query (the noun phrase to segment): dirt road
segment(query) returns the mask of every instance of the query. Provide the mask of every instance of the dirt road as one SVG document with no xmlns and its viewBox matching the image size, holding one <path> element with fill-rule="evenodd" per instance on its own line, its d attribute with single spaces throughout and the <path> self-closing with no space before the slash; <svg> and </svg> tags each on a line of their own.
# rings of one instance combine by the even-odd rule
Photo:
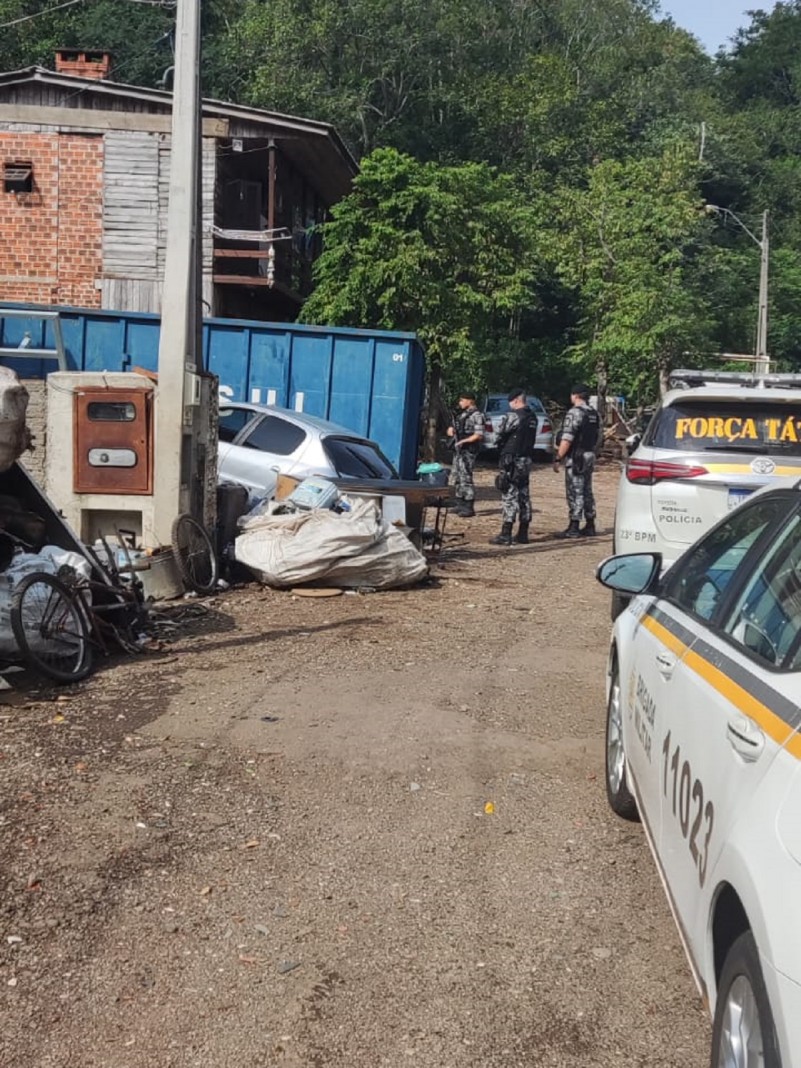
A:
<svg viewBox="0 0 801 1068">
<path fill-rule="evenodd" d="M 252 586 L 223 594 L 161 655 L 115 663 L 74 689 L 16 689 L 0 712 L 0 1064 L 5 1068 L 225 1068 L 244 1065 L 296 1068 L 516 1068 L 702 1065 L 707 1059 L 709 1030 L 639 826 L 621 823 L 607 809 L 603 785 L 604 673 L 609 626 L 608 598 L 592 578 L 596 561 L 612 549 L 609 535 L 568 544 L 551 536 L 566 524 L 561 480 L 545 467 L 534 474 L 534 544 L 507 550 L 486 545 L 499 523 L 498 503 L 485 470 L 477 520 L 454 520 L 435 584 L 410 591 L 314 600 Z M 617 470 L 599 471 L 600 528 L 610 528 Z"/>
</svg>

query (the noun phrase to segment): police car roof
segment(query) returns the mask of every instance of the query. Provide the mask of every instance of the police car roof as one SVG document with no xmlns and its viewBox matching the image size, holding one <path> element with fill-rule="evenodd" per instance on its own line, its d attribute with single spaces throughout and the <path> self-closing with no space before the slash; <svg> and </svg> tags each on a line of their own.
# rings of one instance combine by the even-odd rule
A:
<svg viewBox="0 0 801 1068">
<path fill-rule="evenodd" d="M 773 387 L 751 386 L 732 384 L 712 383 L 707 385 L 671 389 L 664 396 L 662 402 L 663 407 L 689 400 L 693 401 L 707 399 L 741 401 L 750 403 L 762 401 L 769 403 L 773 401 L 801 404 L 801 389 L 789 387 Z"/>
</svg>

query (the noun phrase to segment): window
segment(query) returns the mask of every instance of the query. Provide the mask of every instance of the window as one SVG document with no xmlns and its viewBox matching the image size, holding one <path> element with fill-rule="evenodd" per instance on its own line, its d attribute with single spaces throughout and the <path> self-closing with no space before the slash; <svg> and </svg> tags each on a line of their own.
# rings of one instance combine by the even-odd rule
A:
<svg viewBox="0 0 801 1068">
<path fill-rule="evenodd" d="M 651 422 L 643 439 L 645 445 L 684 451 L 724 451 L 801 456 L 801 400 L 797 405 L 768 399 L 760 399 L 751 402 L 709 398 L 695 398 L 687 401 L 680 401 L 661 410 Z"/>
<path fill-rule="evenodd" d="M 268 415 L 261 418 L 248 436 L 241 444 L 245 447 L 284 456 L 294 453 L 306 439 L 306 432 L 300 427 L 277 416 Z"/>
<path fill-rule="evenodd" d="M 9 193 L 29 193 L 33 191 L 33 164 L 29 161 L 6 161 L 3 165 L 4 192 Z"/>
<path fill-rule="evenodd" d="M 755 657 L 773 666 L 801 670 L 801 518 L 796 513 L 774 544 L 764 555 L 727 621 L 724 630 Z"/>
<path fill-rule="evenodd" d="M 88 419 L 92 421 L 113 422 L 130 422 L 136 420 L 136 406 L 131 402 L 120 402 L 105 401 L 103 402 L 90 402 L 87 406 Z"/>
<path fill-rule="evenodd" d="M 342 477 L 392 479 L 398 477 L 391 464 L 375 446 L 353 439 L 326 437 L 323 442 L 325 450 L 338 475 Z"/>
<path fill-rule="evenodd" d="M 245 426 L 255 418 L 257 413 L 246 409 L 236 408 L 221 408 L 219 412 L 218 429 L 218 437 L 221 442 L 230 443 Z"/>
<path fill-rule="evenodd" d="M 666 580 L 665 597 L 686 611 L 705 620 L 711 619 L 731 581 L 735 571 L 764 532 L 788 507 L 788 497 L 771 497 L 741 509 L 710 533 L 669 572 Z"/>
</svg>

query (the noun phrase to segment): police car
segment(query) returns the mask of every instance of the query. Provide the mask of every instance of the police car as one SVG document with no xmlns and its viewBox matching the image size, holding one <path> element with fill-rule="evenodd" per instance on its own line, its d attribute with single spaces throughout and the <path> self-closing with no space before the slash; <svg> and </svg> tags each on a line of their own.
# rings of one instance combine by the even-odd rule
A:
<svg viewBox="0 0 801 1068">
<path fill-rule="evenodd" d="M 671 373 L 670 387 L 639 442 L 636 438 L 618 488 L 614 528 L 614 551 L 624 553 L 648 550 L 662 553 L 663 567 L 669 567 L 688 546 L 751 493 L 781 476 L 801 475 L 801 375 L 756 375 L 731 372 L 681 370 Z M 625 605 L 625 598 L 614 597 L 612 611 L 613 619 Z"/>
<path fill-rule="evenodd" d="M 641 818 L 698 985 L 714 1016 L 712 1066 L 781 1068 L 801 1064 L 801 922 L 796 923 L 795 906 L 801 893 L 801 480 L 784 479 L 752 496 L 710 530 L 663 574 L 660 553 L 617 555 L 599 565 L 598 578 L 610 590 L 633 598 L 614 624 L 608 666 L 606 749 L 606 790 L 611 809 L 624 818 Z"/>
</svg>

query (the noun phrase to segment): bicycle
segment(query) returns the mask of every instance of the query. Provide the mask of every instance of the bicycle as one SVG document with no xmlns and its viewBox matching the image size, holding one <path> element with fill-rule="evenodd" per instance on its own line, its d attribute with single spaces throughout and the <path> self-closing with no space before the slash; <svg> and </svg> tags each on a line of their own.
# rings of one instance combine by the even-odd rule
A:
<svg viewBox="0 0 801 1068">
<path fill-rule="evenodd" d="M 104 566 L 93 552 L 86 549 L 95 577 L 80 576 L 72 567 L 61 568 L 57 574 L 33 572 L 24 578 L 14 592 L 10 609 L 11 628 L 22 657 L 30 666 L 58 682 L 80 681 L 91 673 L 96 650 L 108 656 L 112 642 L 127 652 L 141 652 L 138 631 L 146 626 L 148 619 L 141 583 L 136 578 L 126 550 L 128 577 L 112 565 Z"/>
<path fill-rule="evenodd" d="M 216 591 L 219 574 L 219 564 L 212 540 L 204 527 L 188 513 L 183 513 L 176 518 L 172 527 L 172 552 L 177 569 L 186 588 L 201 595 L 207 595 Z"/>
</svg>

